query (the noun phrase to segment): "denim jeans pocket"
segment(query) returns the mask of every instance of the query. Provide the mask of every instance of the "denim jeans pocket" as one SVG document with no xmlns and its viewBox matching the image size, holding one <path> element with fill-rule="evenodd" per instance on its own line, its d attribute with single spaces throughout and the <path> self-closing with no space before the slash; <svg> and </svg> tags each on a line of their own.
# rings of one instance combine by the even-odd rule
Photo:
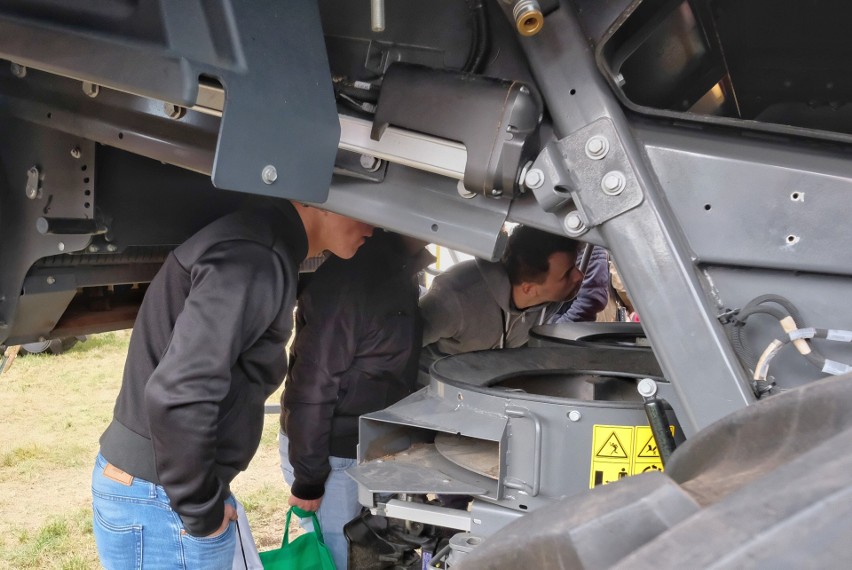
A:
<svg viewBox="0 0 852 570">
<path fill-rule="evenodd" d="M 181 541 L 188 568 L 199 568 L 210 569 L 231 568 L 236 546 L 236 523 L 231 520 L 224 532 L 212 537 L 195 537 L 185 533 L 181 535 Z"/>
<path fill-rule="evenodd" d="M 127 563 L 132 563 L 133 570 L 142 570 L 142 525 L 117 525 L 110 522 L 107 514 L 106 518 L 96 505 L 93 510 L 93 532 L 102 563 L 106 564 L 122 562 L 122 568 L 128 568 Z"/>
</svg>

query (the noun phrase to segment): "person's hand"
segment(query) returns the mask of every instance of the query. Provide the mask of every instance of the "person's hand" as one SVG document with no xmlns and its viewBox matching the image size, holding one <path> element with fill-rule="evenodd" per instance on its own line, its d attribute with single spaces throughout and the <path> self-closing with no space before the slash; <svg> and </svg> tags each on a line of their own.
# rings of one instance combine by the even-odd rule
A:
<svg viewBox="0 0 852 570">
<path fill-rule="evenodd" d="M 212 538 L 221 534 L 227 529 L 230 522 L 232 521 L 236 521 L 238 517 L 236 509 L 230 504 L 226 502 L 224 506 L 224 514 L 223 521 L 219 528 L 213 533 L 207 536 L 206 538 Z"/>
<path fill-rule="evenodd" d="M 287 503 L 291 506 L 296 506 L 306 511 L 315 512 L 318 510 L 322 501 L 322 497 L 317 499 L 309 500 L 305 500 L 297 497 L 291 494 Z"/>
</svg>

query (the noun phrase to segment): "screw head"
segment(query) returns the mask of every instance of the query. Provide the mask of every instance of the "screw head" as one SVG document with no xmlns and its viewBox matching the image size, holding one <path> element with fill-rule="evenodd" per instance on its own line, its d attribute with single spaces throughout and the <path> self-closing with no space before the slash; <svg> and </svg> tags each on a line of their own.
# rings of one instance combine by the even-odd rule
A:
<svg viewBox="0 0 852 570">
<path fill-rule="evenodd" d="M 108 244 L 107 246 L 107 250 L 110 252 L 116 252 L 118 248 L 114 245 L 112 244 Z"/>
<path fill-rule="evenodd" d="M 593 160 L 599 160 L 605 157 L 609 150 L 609 142 L 605 137 L 598 135 L 592 137 L 586 142 L 585 149 L 586 155 Z"/>
<path fill-rule="evenodd" d="M 77 159 L 81 158 L 82 154 L 81 150 L 79 147 L 75 147 L 71 149 L 70 153 L 73 158 Z"/>
<path fill-rule="evenodd" d="M 266 184 L 270 185 L 274 183 L 277 179 L 277 169 L 272 165 L 268 165 L 263 168 L 261 175 L 262 181 Z"/>
<path fill-rule="evenodd" d="M 545 178 L 543 171 L 534 167 L 527 172 L 524 180 L 524 184 L 529 188 L 533 190 L 540 188 L 544 184 Z"/>
<path fill-rule="evenodd" d="M 609 195 L 618 195 L 623 191 L 626 185 L 626 180 L 623 173 L 616 171 L 610 171 L 603 176 L 601 183 L 601 187 L 604 192 Z"/>
<path fill-rule="evenodd" d="M 64 251 L 65 249 L 65 245 L 63 242 L 59 242 L 57 246 L 59 251 Z"/>
<path fill-rule="evenodd" d="M 577 422 L 578 421 L 582 418 L 582 414 L 577 410 L 571 410 L 568 414 L 568 419 L 573 422 Z"/>
<path fill-rule="evenodd" d="M 490 193 L 492 197 L 500 197 L 502 194 L 502 190 L 496 189 L 492 189 Z"/>
<path fill-rule="evenodd" d="M 55 277 L 51 276 L 48 276 L 46 279 L 46 283 L 49 285 L 53 285 L 56 281 Z"/>
<path fill-rule="evenodd" d="M 92 244 L 87 248 L 90 253 L 96 253 L 99 251 L 99 247 L 96 245 Z"/>
</svg>

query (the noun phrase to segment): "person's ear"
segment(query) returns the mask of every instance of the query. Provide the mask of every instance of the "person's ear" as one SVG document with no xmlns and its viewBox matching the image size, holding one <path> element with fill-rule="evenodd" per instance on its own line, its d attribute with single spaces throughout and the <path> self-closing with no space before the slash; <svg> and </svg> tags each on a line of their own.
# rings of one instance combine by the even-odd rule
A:
<svg viewBox="0 0 852 570">
<path fill-rule="evenodd" d="M 521 291 L 522 291 L 524 295 L 529 296 L 533 291 L 536 285 L 535 283 L 531 282 L 522 282 L 521 285 Z"/>
</svg>

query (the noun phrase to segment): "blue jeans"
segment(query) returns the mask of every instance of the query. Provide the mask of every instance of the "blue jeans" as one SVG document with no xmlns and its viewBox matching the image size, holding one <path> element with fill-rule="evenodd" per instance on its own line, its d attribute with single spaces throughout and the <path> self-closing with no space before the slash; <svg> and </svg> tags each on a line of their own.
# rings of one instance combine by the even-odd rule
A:
<svg viewBox="0 0 852 570">
<path fill-rule="evenodd" d="M 331 472 L 325 484 L 325 492 L 317 515 L 325 542 L 331 552 L 337 570 L 348 570 L 348 544 L 343 532 L 344 525 L 360 514 L 361 508 L 357 495 L 357 484 L 352 478 L 345 474 L 345 470 L 356 465 L 355 459 L 330 456 L 329 460 L 331 468 Z M 292 486 L 294 479 L 294 472 L 288 456 L 289 440 L 283 433 L 279 433 L 279 450 L 282 470 L 285 481 Z"/>
<path fill-rule="evenodd" d="M 224 532 L 212 538 L 192 536 L 185 532 L 180 517 L 170 507 L 169 500 L 163 487 L 135 477 L 129 486 L 104 475 L 106 460 L 98 453 L 92 479 L 94 525 L 93 530 L 101 563 L 108 570 L 231 570 L 237 541 L 236 523 L 232 521 Z M 235 506 L 234 497 L 226 500 Z"/>
</svg>

